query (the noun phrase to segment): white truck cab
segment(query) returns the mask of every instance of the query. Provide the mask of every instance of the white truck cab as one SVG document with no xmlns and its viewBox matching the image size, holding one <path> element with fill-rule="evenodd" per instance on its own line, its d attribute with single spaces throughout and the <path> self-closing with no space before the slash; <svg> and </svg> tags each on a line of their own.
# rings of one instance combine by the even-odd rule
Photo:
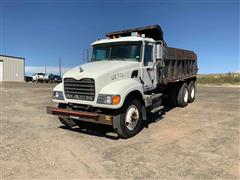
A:
<svg viewBox="0 0 240 180">
<path fill-rule="evenodd" d="M 141 34 L 137 31 L 130 31 L 130 35 L 124 36 L 125 31 L 117 36 L 111 35 L 104 39 L 98 40 L 91 44 L 93 49 L 91 61 L 85 64 L 73 68 L 63 75 L 63 82 L 57 85 L 53 91 L 53 101 L 59 104 L 58 108 L 48 107 L 48 113 L 58 115 L 61 122 L 68 127 L 77 126 L 79 121 L 85 121 L 112 125 L 120 137 L 127 138 L 134 136 L 140 129 L 142 120 L 146 120 L 147 108 L 154 112 L 159 111 L 162 107 L 162 99 L 165 90 L 161 90 L 167 85 L 162 85 L 164 76 L 161 72 L 164 68 L 163 56 L 164 46 L 164 42 L 162 38 L 156 40 L 143 34 Z M 189 101 L 188 88 L 183 97 L 184 105 Z M 158 30 L 161 27 L 157 26 Z M 195 93 L 193 98 L 195 98 Z"/>
<path fill-rule="evenodd" d="M 66 92 L 63 94 L 64 100 L 54 99 L 55 102 L 62 103 L 79 103 L 101 108 L 117 109 L 122 106 L 128 94 L 134 91 L 138 91 L 143 97 L 144 91 L 148 91 L 156 87 L 156 75 L 154 69 L 156 58 L 154 54 L 155 44 L 153 39 L 149 38 L 136 37 L 124 37 L 113 39 L 105 39 L 97 41 L 92 44 L 93 52 L 91 62 L 76 67 L 65 73 L 63 77 L 64 81 L 63 83 L 55 87 L 54 91 L 60 91 L 64 92 L 64 85 L 63 87 L 64 82 L 69 84 L 71 83 L 72 78 L 76 80 L 86 79 L 94 81 L 95 91 L 89 89 L 91 88 L 80 89 L 83 94 L 77 94 L 71 93 L 73 88 L 72 85 L 65 87 Z M 109 98 L 107 95 L 114 96 L 119 96 L 119 102 L 115 104 L 109 101 L 105 101 L 104 97 Z"/>
</svg>

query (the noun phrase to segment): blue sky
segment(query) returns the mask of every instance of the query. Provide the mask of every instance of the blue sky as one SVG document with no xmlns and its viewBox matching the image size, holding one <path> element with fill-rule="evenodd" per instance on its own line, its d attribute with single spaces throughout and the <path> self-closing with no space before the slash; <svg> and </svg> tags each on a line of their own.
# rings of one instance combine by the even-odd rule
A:
<svg viewBox="0 0 240 180">
<path fill-rule="evenodd" d="M 152 0 L 138 1 L 134 0 L 122 1 L 71 1 L 10 0 L 0 0 L 1 4 L 0 10 L 1 16 L 0 31 L 1 29 L 0 37 L 1 45 L 0 54 L 26 57 L 27 74 L 34 70 L 38 71 L 37 67 L 43 67 L 46 63 L 50 71 L 54 71 L 54 68 L 58 66 L 58 60 L 61 56 L 63 67 L 68 68 L 83 63 L 82 59 L 82 50 L 86 48 L 90 48 L 90 44 L 98 38 L 103 38 L 106 32 L 155 24 L 159 24 L 163 28 L 165 40 L 169 46 L 187 49 L 195 51 L 198 56 L 199 73 L 216 73 L 220 72 L 239 71 L 239 0 L 214 1 L 212 0 L 207 1 L 203 0 L 193 1 L 156 1 Z"/>
</svg>

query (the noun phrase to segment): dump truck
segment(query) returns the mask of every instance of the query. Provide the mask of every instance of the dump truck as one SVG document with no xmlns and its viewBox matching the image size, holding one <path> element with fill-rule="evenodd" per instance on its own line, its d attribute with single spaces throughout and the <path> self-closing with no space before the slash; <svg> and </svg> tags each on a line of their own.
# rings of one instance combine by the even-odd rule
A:
<svg viewBox="0 0 240 180">
<path fill-rule="evenodd" d="M 195 100 L 196 88 L 196 76 L 198 71 L 196 54 L 192 51 L 168 47 L 163 37 L 163 31 L 159 25 L 154 25 L 143 27 L 107 33 L 105 39 L 98 39 L 91 44 L 92 48 L 92 52 L 91 61 L 73 68 L 63 75 L 63 82 L 57 85 L 53 90 L 53 101 L 59 104 L 55 107 L 46 107 L 49 114 L 56 115 L 62 124 L 70 128 L 77 126 L 83 122 L 87 122 L 98 123 L 112 126 L 120 138 L 130 138 L 137 134 L 141 129 L 144 121 L 147 122 L 149 113 L 156 113 L 162 110 L 166 102 L 171 106 L 184 107 Z"/>
</svg>

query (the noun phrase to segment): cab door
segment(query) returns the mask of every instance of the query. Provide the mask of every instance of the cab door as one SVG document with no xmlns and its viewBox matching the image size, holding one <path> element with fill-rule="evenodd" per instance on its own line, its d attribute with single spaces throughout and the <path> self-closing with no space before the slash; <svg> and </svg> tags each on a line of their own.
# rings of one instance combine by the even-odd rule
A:
<svg viewBox="0 0 240 180">
<path fill-rule="evenodd" d="M 142 76 L 143 86 L 145 91 L 151 90 L 155 88 L 154 85 L 155 74 L 154 67 L 155 62 L 153 52 L 154 47 L 152 43 L 146 43 L 144 49 L 143 66 Z"/>
</svg>

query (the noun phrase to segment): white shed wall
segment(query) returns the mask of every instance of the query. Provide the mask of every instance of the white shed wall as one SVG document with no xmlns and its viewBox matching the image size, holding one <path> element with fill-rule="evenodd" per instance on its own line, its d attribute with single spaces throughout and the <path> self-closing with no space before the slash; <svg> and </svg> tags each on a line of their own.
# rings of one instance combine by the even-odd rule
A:
<svg viewBox="0 0 240 180">
<path fill-rule="evenodd" d="M 0 61 L 4 62 L 3 63 L 2 81 L 24 81 L 25 67 L 25 65 L 24 58 L 20 58 L 7 56 L 0 56 Z"/>
</svg>

